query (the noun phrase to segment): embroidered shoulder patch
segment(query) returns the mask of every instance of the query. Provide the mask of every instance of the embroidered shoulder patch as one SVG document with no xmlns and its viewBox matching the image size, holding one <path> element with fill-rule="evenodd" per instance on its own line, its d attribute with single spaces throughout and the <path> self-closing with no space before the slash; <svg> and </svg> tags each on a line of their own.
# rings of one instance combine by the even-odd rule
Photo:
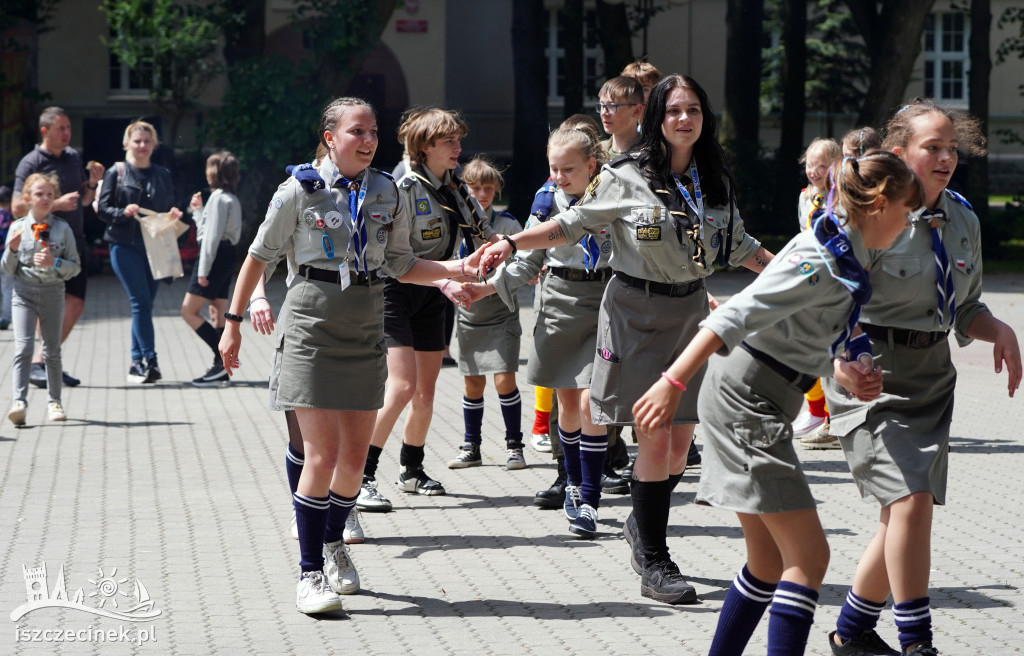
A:
<svg viewBox="0 0 1024 656">
<path fill-rule="evenodd" d="M 425 198 L 416 199 L 415 205 L 416 209 L 416 215 L 427 215 L 431 213 L 431 211 L 429 199 Z"/>
<path fill-rule="evenodd" d="M 802 274 L 806 275 L 812 273 L 814 270 L 814 266 L 809 262 L 803 261 L 798 266 L 798 271 Z"/>
</svg>

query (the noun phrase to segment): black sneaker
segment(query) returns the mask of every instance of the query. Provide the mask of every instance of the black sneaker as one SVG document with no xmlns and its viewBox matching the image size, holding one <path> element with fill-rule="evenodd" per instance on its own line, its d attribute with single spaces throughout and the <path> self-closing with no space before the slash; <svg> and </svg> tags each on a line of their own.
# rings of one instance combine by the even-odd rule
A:
<svg viewBox="0 0 1024 656">
<path fill-rule="evenodd" d="M 624 478 L 617 474 L 610 464 L 606 463 L 604 467 L 601 483 L 602 493 L 611 494 L 628 494 L 630 490 L 628 481 Z"/>
<path fill-rule="evenodd" d="M 675 563 L 670 560 L 660 560 L 647 563 L 643 570 L 641 581 L 641 595 L 671 605 L 697 603 L 697 595 L 695 589 L 684 579 Z"/>
<path fill-rule="evenodd" d="M 937 649 L 933 647 L 931 643 L 922 643 L 910 650 L 901 651 L 903 656 L 939 656 L 939 653 Z"/>
<path fill-rule="evenodd" d="M 447 466 L 451 469 L 457 469 L 481 466 L 482 462 L 479 444 L 464 442 L 460 447 L 459 452 L 456 457 L 448 461 Z"/>
<path fill-rule="evenodd" d="M 642 575 L 645 563 L 645 557 L 642 548 L 642 543 L 639 537 L 637 523 L 632 511 L 627 517 L 623 525 L 623 534 L 625 539 L 631 550 L 631 566 L 638 575 Z"/>
<path fill-rule="evenodd" d="M 34 386 L 41 389 L 47 389 L 48 384 L 45 367 L 45 363 L 31 363 L 29 382 Z"/>
<path fill-rule="evenodd" d="M 156 356 L 148 359 L 146 366 L 146 377 L 144 383 L 152 384 L 162 379 L 162 375 L 159 368 Z"/>
<path fill-rule="evenodd" d="M 142 384 L 147 382 L 147 371 L 141 361 L 134 361 L 131 366 L 128 373 L 127 378 L 128 383 L 133 384 Z"/>
<path fill-rule="evenodd" d="M 830 632 L 828 636 L 829 642 L 832 652 L 835 656 L 900 656 L 901 652 L 888 646 L 873 629 L 862 634 L 859 638 L 848 640 L 842 645 L 836 645 L 835 640 L 836 631 Z"/>
<path fill-rule="evenodd" d="M 702 457 L 696 446 L 695 439 L 692 439 L 689 448 L 687 456 L 687 463 L 686 468 L 701 466 L 702 461 Z"/>
<path fill-rule="evenodd" d="M 417 494 L 429 496 L 444 495 L 446 492 L 441 483 L 430 478 L 425 472 L 421 465 L 417 470 L 409 471 L 407 470 L 400 473 L 397 482 L 398 487 L 404 492 L 412 494 Z"/>
<path fill-rule="evenodd" d="M 226 387 L 230 385 L 230 378 L 228 373 L 220 362 L 217 362 L 203 375 L 191 381 L 193 386 L 201 388 Z"/>
<path fill-rule="evenodd" d="M 622 468 L 620 476 L 628 482 L 631 481 L 635 464 L 635 455 L 630 458 L 630 459 L 628 464 Z"/>
<path fill-rule="evenodd" d="M 62 380 L 63 386 L 68 387 L 75 387 L 80 385 L 81 381 L 67 373 L 66 371 L 62 371 Z"/>
</svg>

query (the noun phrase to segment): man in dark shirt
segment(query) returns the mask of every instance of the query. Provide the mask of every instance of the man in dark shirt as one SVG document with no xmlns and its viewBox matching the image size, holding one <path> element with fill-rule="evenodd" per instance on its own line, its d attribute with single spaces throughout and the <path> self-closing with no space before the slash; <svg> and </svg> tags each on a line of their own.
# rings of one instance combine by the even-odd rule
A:
<svg viewBox="0 0 1024 656">
<path fill-rule="evenodd" d="M 25 216 L 28 210 L 21 193 L 25 180 L 33 173 L 52 173 L 59 177 L 62 195 L 53 203 L 52 212 L 71 226 L 82 263 L 87 247 L 84 231 L 83 207 L 92 202 L 97 185 L 104 175 L 104 167 L 97 162 L 90 162 L 87 170 L 80 156 L 70 145 L 71 125 L 66 113 L 61 107 L 47 107 L 40 116 L 39 123 L 42 142 L 19 161 L 16 172 L 12 210 L 15 217 Z M 61 342 L 65 340 L 83 312 L 87 280 L 86 266 L 82 272 L 65 283 L 65 306 Z M 40 340 L 31 366 L 30 382 L 38 387 L 46 387 L 46 377 L 42 357 Z M 80 381 L 63 372 L 63 384 L 71 388 L 78 385 Z"/>
</svg>

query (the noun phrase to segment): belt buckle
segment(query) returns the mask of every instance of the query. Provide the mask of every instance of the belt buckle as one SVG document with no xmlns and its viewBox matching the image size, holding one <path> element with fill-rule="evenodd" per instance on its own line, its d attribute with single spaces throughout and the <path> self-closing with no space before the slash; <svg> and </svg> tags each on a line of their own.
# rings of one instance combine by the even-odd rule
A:
<svg viewBox="0 0 1024 656">
<path fill-rule="evenodd" d="M 909 339 L 910 345 L 916 348 L 923 348 L 928 346 L 931 341 L 931 334 L 927 332 L 910 330 Z"/>
</svg>

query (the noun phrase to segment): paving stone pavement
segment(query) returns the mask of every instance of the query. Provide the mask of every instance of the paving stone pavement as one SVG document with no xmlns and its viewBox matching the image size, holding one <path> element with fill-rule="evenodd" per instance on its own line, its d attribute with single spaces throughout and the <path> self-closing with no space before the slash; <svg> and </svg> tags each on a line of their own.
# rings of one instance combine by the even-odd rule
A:
<svg viewBox="0 0 1024 656">
<path fill-rule="evenodd" d="M 210 355 L 177 314 L 186 281 L 160 287 L 155 332 L 164 380 L 156 386 L 128 386 L 129 304 L 116 279 L 108 273 L 91 278 L 85 316 L 65 346 L 65 369 L 84 381 L 62 395 L 70 420 L 62 424 L 44 422 L 46 393 L 31 387 L 27 427 L 16 430 L 5 419 L 0 432 L 0 654 L 589 654 L 706 654 L 726 590 L 743 562 L 743 541 L 734 515 L 692 504 L 698 472 L 689 469 L 674 494 L 669 543 L 675 558 L 700 595 L 700 604 L 673 608 L 641 597 L 620 529 L 631 505 L 627 495 L 603 498 L 597 540 L 574 540 L 561 513 L 534 508 L 533 493 L 548 486 L 556 473 L 550 457 L 527 449 L 528 470 L 505 472 L 501 417 L 492 385 L 486 395 L 484 466 L 451 472 L 444 465 L 461 443 L 461 379 L 452 367 L 442 370 L 426 456 L 426 470 L 446 485 L 447 497 L 406 496 L 394 487 L 400 438 L 393 434 L 381 460 L 381 491 L 395 503 L 394 513 L 361 515 L 369 540 L 351 548 L 364 585 L 361 594 L 344 598 L 345 613 L 314 620 L 294 611 L 298 547 L 288 535 L 290 503 L 283 465 L 286 437 L 282 416 L 267 411 L 265 383 L 273 340 L 244 328 L 243 367 L 228 389 L 194 389 L 187 382 L 207 368 Z M 943 655 L 1019 653 L 1024 562 L 1022 399 L 1007 399 L 1005 375 L 993 375 L 990 346 L 976 343 L 954 353 L 960 373 L 953 429 L 949 505 L 936 511 L 931 580 L 936 643 Z M 840 451 L 803 452 L 833 553 L 807 653 L 823 654 L 857 560 L 874 530 L 878 508 L 859 499 Z M 39 609 L 14 619 L 26 599 L 26 571 L 45 564 L 50 597 L 63 569 L 68 601 L 81 588 L 85 607 L 124 612 L 137 605 L 135 580 L 143 583 L 158 617 L 142 623 L 97 616 L 73 606 Z M 1024 334 L 1024 275 L 987 276 L 985 301 Z M 9 391 L 13 333 L 0 331 L 0 388 Z M 752 279 L 745 274 L 716 274 L 710 289 L 724 298 Z M 747 653 L 764 653 L 767 621 L 761 622 Z M 533 389 L 522 384 L 525 428 L 531 426 Z M 879 626 L 883 637 L 895 644 L 891 612 L 885 610 Z M 59 630 L 71 631 L 75 642 L 39 641 Z M 522 317 L 528 335 L 534 322 L 531 310 Z M 284 289 L 271 285 L 272 298 L 280 301 Z"/>
</svg>

